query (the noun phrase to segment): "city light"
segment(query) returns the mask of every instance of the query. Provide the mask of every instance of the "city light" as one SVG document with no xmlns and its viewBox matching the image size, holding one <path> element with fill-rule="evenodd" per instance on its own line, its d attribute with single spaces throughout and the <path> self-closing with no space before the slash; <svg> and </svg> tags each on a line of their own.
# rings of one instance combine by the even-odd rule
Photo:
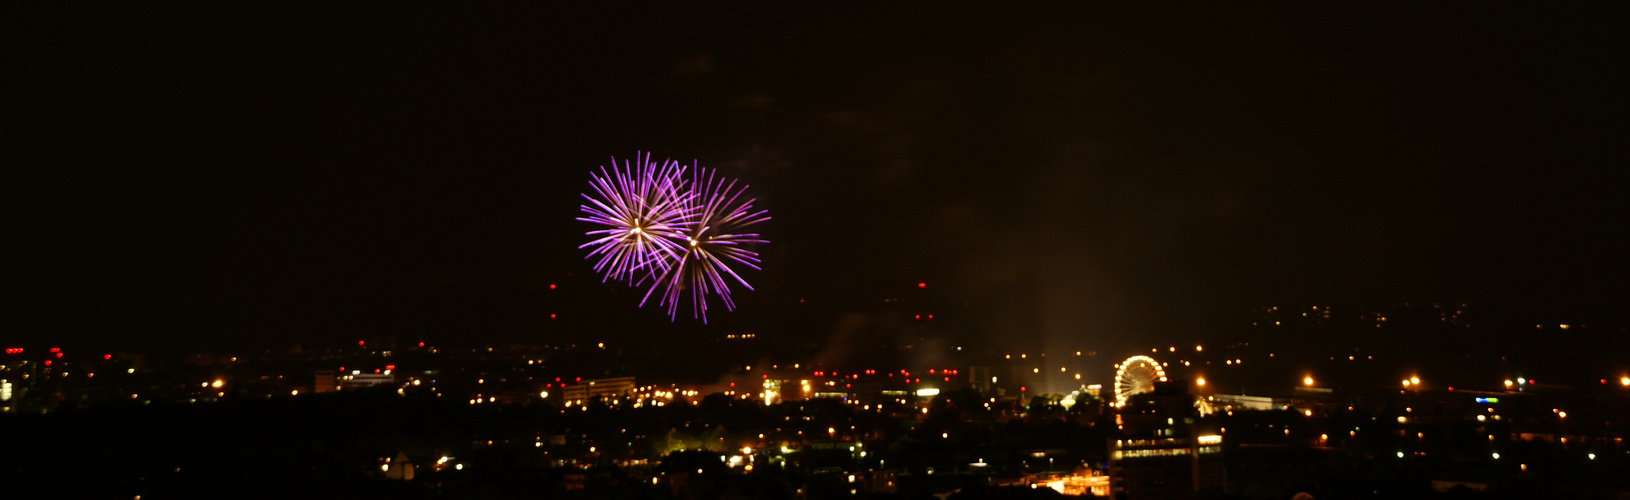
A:
<svg viewBox="0 0 1630 500">
<path fill-rule="evenodd" d="M 1198 378 L 1197 377 L 1196 383 L 1198 386 L 1202 386 L 1202 387 L 1206 385 L 1206 380 L 1202 377 Z"/>
<path fill-rule="evenodd" d="M 1315 381 L 1314 380 L 1311 376 L 1304 377 L 1303 382 L 1304 386 L 1313 386 Z"/>
</svg>

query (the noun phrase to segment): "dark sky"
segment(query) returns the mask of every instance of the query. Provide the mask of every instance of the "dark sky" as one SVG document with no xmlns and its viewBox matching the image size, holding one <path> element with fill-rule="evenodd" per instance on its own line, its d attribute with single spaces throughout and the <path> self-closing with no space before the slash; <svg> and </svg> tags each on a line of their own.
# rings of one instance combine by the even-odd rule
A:
<svg viewBox="0 0 1630 500">
<path fill-rule="evenodd" d="M 551 6 L 472 7 L 460 4 L 154 6 L 141 2 L 77 6 L 9 4 L 3 8 L 3 178 L 3 341 L 113 342 L 122 345 L 257 346 L 391 333 L 547 341 L 596 331 L 632 340 L 740 330 L 796 331 L 818 337 L 843 328 L 845 314 L 901 293 L 936 307 L 967 303 L 966 334 L 1047 344 L 1138 346 L 1145 339 L 1199 339 L 1261 305 L 1381 305 L 1407 301 L 1468 300 L 1509 321 L 1622 321 L 1626 303 L 1625 224 L 1626 107 L 1625 13 L 1534 4 L 1422 6 L 1220 6 L 1121 9 L 1057 5 L 991 6 L 985 10 L 858 5 L 810 10 L 783 7 L 572 10 Z M 766 271 L 748 274 L 760 291 L 740 294 L 741 309 L 705 326 L 635 307 L 637 292 L 598 284 L 577 248 L 589 227 L 573 220 L 590 170 L 638 150 L 712 166 L 746 181 L 775 219 L 764 226 Z"/>
</svg>

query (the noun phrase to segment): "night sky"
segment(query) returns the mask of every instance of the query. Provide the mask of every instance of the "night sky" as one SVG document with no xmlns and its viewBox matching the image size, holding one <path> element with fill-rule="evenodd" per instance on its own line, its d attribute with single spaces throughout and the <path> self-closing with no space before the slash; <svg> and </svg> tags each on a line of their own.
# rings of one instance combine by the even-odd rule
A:
<svg viewBox="0 0 1630 500">
<path fill-rule="evenodd" d="M 534 5 L 484 8 L 450 3 L 364 7 L 317 4 L 158 6 L 138 2 L 72 6 L 17 2 L 0 8 L 3 276 L 0 342 L 104 343 L 124 347 L 266 348 L 301 342 L 316 346 L 389 333 L 452 342 L 696 339 L 731 331 L 770 332 L 835 342 L 899 324 L 898 314 L 940 311 L 949 334 L 1039 346 L 1080 345 L 1124 349 L 1168 342 L 1217 339 L 1261 305 L 1379 306 L 1412 301 L 1468 301 L 1488 323 L 1626 322 L 1625 193 L 1627 62 L 1624 12 L 1529 4 L 1453 4 L 1445 7 L 1252 5 L 1120 9 L 1055 3 L 952 10 L 938 5 L 719 8 L 664 4 L 600 10 Z M 574 220 L 591 170 L 637 151 L 710 166 L 745 181 L 774 219 L 763 226 L 765 270 L 745 275 L 757 287 L 707 325 L 636 306 L 639 291 L 600 283 L 577 248 L 590 226 Z M 1621 330 L 1606 327 L 1549 341 L 1583 345 Z M 907 300 L 904 309 L 878 306 L 887 297 Z"/>
</svg>

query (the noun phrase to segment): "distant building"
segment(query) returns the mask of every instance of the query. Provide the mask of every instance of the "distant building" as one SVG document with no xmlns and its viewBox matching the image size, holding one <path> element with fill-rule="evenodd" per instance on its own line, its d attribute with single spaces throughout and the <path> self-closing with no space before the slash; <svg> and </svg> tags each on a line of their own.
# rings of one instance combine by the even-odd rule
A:
<svg viewBox="0 0 1630 500">
<path fill-rule="evenodd" d="M 366 388 L 383 385 L 392 385 L 396 383 L 395 376 L 389 373 L 370 374 L 354 372 L 352 374 L 344 375 L 339 377 L 339 384 L 342 389 L 357 389 Z"/>
<path fill-rule="evenodd" d="M 563 400 L 571 404 L 582 404 L 595 398 L 620 397 L 635 390 L 635 377 L 619 377 L 615 378 L 588 380 L 577 384 L 564 386 L 561 392 Z"/>
<path fill-rule="evenodd" d="M 1224 411 L 1237 410 L 1275 410 L 1284 408 L 1292 403 L 1289 399 L 1260 396 L 1234 395 L 1228 394 L 1214 394 L 1211 402 L 1213 406 Z"/>
<path fill-rule="evenodd" d="M 393 458 L 386 458 L 381 465 L 381 469 L 387 479 L 408 481 L 414 479 L 416 468 L 409 458 L 405 455 L 405 452 L 400 452 Z"/>
<path fill-rule="evenodd" d="M 337 372 L 334 370 L 316 370 L 315 375 L 314 392 L 319 393 L 323 393 L 332 392 L 338 390 L 339 386 L 337 382 Z"/>
<path fill-rule="evenodd" d="M 994 383 L 991 367 L 987 366 L 970 366 L 969 369 L 970 374 L 968 379 L 971 386 L 982 394 L 986 394 L 990 393 Z"/>
</svg>

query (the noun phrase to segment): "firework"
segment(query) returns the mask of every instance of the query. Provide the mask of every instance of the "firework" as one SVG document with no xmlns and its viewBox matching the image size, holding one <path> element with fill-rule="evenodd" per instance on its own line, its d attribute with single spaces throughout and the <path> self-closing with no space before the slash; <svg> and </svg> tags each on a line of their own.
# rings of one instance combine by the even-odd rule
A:
<svg viewBox="0 0 1630 500">
<path fill-rule="evenodd" d="M 591 173 L 590 185 L 597 196 L 581 195 L 592 205 L 580 205 L 585 216 L 577 219 L 606 227 L 585 233 L 596 238 L 578 248 L 593 248 L 586 258 L 595 259 L 594 270 L 604 274 L 603 280 L 620 280 L 636 286 L 647 278 L 665 272 L 688 251 L 681 232 L 696 209 L 690 203 L 684 168 L 677 162 L 664 160 L 661 164 L 650 162 L 650 155 L 636 153 L 634 163 L 625 160 L 620 169 L 614 156 L 609 171 L 603 166 L 597 174 Z"/>
<path fill-rule="evenodd" d="M 596 238 L 578 248 L 592 248 L 587 258 L 596 259 L 593 270 L 604 274 L 603 281 L 618 280 L 637 287 L 651 278 L 652 282 L 640 304 L 644 306 L 655 295 L 660 306 L 666 307 L 671 320 L 676 319 L 680 303 L 689 291 L 694 317 L 706 322 L 708 295 L 717 295 L 727 309 L 733 309 L 730 280 L 751 291 L 752 286 L 729 266 L 736 264 L 759 270 L 758 254 L 745 246 L 766 243 L 758 234 L 742 232 L 745 228 L 770 219 L 763 210 L 753 211 L 753 199 L 741 200 L 747 186 L 717 175 L 713 170 L 666 161 L 655 163 L 637 153 L 633 163 L 625 161 L 621 169 L 613 156 L 609 172 L 605 167 L 592 174 L 590 184 L 596 196 L 582 195 L 591 204 L 580 207 L 585 216 L 576 219 L 605 227 L 585 233 Z"/>
<path fill-rule="evenodd" d="M 729 266 L 733 263 L 760 270 L 758 254 L 743 245 L 769 243 L 757 234 L 743 232 L 747 227 L 769 220 L 766 210 L 753 211 L 754 198 L 740 201 L 747 185 L 737 186 L 737 181 L 717 176 L 714 170 L 696 167 L 691 170 L 693 177 L 676 211 L 683 213 L 684 222 L 673 226 L 675 230 L 663 234 L 664 238 L 672 238 L 682 251 L 663 253 L 668 257 L 677 257 L 677 261 L 665 267 L 647 292 L 642 305 L 658 290 L 663 290 L 658 304 L 666 307 L 671 319 L 676 318 L 679 305 L 686 291 L 690 291 L 693 315 L 706 323 L 707 295 L 717 295 L 728 311 L 734 308 L 728 276 L 743 287 L 752 291 L 752 286 Z"/>
</svg>

